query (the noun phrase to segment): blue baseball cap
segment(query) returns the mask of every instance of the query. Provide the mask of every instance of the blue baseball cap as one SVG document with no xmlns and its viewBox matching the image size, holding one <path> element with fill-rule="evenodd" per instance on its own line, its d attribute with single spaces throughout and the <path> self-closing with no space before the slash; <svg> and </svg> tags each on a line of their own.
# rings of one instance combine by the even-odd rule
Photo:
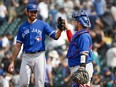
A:
<svg viewBox="0 0 116 87">
<path fill-rule="evenodd" d="M 38 11 L 38 8 L 36 4 L 30 4 L 28 5 L 27 6 L 27 10 L 30 11 Z"/>
</svg>

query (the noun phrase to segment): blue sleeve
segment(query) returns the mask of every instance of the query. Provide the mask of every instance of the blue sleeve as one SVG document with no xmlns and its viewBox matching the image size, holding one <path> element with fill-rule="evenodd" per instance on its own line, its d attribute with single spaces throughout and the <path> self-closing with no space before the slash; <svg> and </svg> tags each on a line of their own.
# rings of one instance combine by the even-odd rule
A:
<svg viewBox="0 0 116 87">
<path fill-rule="evenodd" d="M 45 33 L 52 38 L 56 40 L 58 38 L 55 38 L 55 36 L 56 32 L 54 31 L 52 27 L 51 27 L 47 24 L 45 24 Z"/>
<path fill-rule="evenodd" d="M 78 49 L 80 53 L 84 52 L 88 52 L 89 51 L 90 43 L 91 43 L 88 35 L 87 34 L 84 34 L 80 35 L 80 36 L 78 40 L 79 40 L 78 43 L 79 41 L 78 45 Z"/>
<path fill-rule="evenodd" d="M 21 31 L 21 27 L 20 27 L 17 34 L 17 40 L 16 41 L 20 43 L 23 43 L 22 32 Z"/>
</svg>

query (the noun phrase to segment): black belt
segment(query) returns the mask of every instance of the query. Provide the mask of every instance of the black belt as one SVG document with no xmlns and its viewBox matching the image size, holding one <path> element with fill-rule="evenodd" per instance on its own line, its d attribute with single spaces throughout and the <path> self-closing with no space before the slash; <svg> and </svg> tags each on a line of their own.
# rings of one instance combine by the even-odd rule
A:
<svg viewBox="0 0 116 87">
<path fill-rule="evenodd" d="M 34 52 L 25 52 L 23 53 L 31 54 L 35 54 L 43 51 L 36 51 Z"/>
</svg>

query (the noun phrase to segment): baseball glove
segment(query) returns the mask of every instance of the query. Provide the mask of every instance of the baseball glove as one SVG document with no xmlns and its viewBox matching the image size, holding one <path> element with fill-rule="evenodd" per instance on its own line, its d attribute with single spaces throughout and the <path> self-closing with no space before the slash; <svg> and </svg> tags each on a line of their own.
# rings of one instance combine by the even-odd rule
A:
<svg viewBox="0 0 116 87">
<path fill-rule="evenodd" d="M 79 68 L 76 72 L 71 75 L 71 77 L 72 81 L 73 81 L 78 84 L 86 84 L 89 80 L 89 75 L 85 68 Z"/>
<path fill-rule="evenodd" d="M 61 30 L 66 30 L 65 24 L 65 20 L 60 17 L 57 19 L 57 27 Z"/>
</svg>

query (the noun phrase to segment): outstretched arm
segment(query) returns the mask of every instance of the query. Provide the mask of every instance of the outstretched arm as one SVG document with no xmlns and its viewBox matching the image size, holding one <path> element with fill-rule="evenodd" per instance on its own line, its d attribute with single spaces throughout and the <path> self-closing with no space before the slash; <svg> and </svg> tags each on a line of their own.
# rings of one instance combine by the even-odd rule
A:
<svg viewBox="0 0 116 87">
<path fill-rule="evenodd" d="M 69 26 L 68 25 L 67 21 L 65 19 L 65 24 L 67 37 L 70 43 L 73 33 L 72 35 L 72 33 Z"/>
<path fill-rule="evenodd" d="M 66 32 L 69 43 L 70 42 L 73 34 L 72 34 L 71 30 L 67 29 Z M 62 32 L 59 28 L 55 36 L 57 38 L 59 38 Z"/>
<path fill-rule="evenodd" d="M 58 30 L 55 36 L 57 39 L 60 37 L 62 31 L 66 30 L 67 36 L 67 37 L 70 43 L 72 37 L 72 33 L 68 25 L 67 21 L 63 19 L 60 17 L 58 20 L 58 27 L 57 25 L 58 29 Z"/>
<path fill-rule="evenodd" d="M 55 38 L 57 38 L 57 39 L 61 36 L 62 30 L 58 29 L 57 34 L 56 32 Z"/>
</svg>

